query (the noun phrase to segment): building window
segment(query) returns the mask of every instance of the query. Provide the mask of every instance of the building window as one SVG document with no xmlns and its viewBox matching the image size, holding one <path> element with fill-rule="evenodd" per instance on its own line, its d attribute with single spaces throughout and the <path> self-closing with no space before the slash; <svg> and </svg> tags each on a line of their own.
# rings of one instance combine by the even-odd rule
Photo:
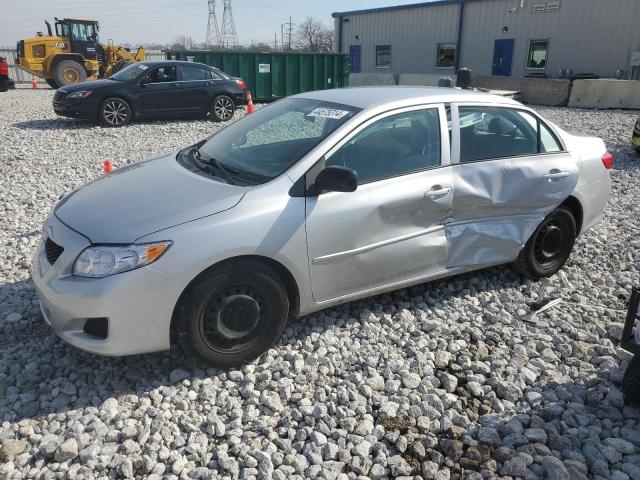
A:
<svg viewBox="0 0 640 480">
<path fill-rule="evenodd" d="M 380 45 L 376 47 L 376 68 L 391 68 L 391 45 Z"/>
<path fill-rule="evenodd" d="M 531 40 L 529 48 L 529 52 L 527 66 L 528 69 L 538 69 L 542 70 L 546 69 L 547 60 L 549 43 L 548 40 Z"/>
<path fill-rule="evenodd" d="M 455 65 L 456 47 L 456 43 L 439 43 L 437 51 L 437 59 L 436 68 L 453 68 Z"/>
</svg>

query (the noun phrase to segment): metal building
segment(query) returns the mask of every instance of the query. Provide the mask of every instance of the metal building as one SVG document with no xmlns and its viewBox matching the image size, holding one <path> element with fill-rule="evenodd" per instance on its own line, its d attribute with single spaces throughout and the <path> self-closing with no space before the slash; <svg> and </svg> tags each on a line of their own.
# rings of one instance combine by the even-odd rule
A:
<svg viewBox="0 0 640 480">
<path fill-rule="evenodd" d="M 338 52 L 350 53 L 351 73 L 410 73 L 450 75 L 459 67 L 470 67 L 474 74 L 512 76 L 547 76 L 553 78 L 578 74 L 592 74 L 603 77 L 636 78 L 640 71 L 640 0 L 438 0 L 426 3 L 334 13 Z"/>
</svg>

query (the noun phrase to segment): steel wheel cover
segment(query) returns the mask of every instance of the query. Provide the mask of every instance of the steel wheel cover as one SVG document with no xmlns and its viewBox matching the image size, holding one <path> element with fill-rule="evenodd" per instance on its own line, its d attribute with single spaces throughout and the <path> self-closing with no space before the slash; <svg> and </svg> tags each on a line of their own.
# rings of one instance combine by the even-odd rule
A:
<svg viewBox="0 0 640 480">
<path fill-rule="evenodd" d="M 63 77 L 67 83 L 77 83 L 79 79 L 79 75 L 77 71 L 75 69 L 71 68 L 65 68 L 63 72 Z"/>
</svg>

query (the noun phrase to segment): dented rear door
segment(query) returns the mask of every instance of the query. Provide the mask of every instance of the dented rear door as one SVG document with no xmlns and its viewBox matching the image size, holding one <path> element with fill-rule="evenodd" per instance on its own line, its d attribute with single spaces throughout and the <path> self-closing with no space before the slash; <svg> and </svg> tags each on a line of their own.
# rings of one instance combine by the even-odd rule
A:
<svg viewBox="0 0 640 480">
<path fill-rule="evenodd" d="M 451 214 L 445 229 L 449 245 L 447 268 L 504 263 L 513 261 L 542 220 L 572 193 L 578 181 L 579 161 L 566 151 L 559 137 L 536 115 L 529 111 L 512 108 L 496 110 L 503 107 L 487 106 L 453 105 L 452 110 L 452 131 L 453 135 L 452 172 L 454 191 Z M 541 142 L 546 143 L 548 151 L 534 151 L 534 140 L 538 149 Z M 538 137 L 538 131 L 544 132 Z"/>
</svg>

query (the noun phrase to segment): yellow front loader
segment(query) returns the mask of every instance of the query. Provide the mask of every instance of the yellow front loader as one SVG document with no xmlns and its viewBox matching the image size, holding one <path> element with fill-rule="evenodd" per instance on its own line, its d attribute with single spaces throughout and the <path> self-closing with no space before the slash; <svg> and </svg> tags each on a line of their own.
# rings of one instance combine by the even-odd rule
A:
<svg viewBox="0 0 640 480">
<path fill-rule="evenodd" d="M 17 45 L 17 66 L 31 74 L 43 78 L 50 86 L 54 88 L 87 80 L 107 77 L 130 63 L 144 60 L 144 47 L 139 47 L 136 53 L 132 54 L 129 49 L 109 43 L 105 45 L 100 44 L 98 39 L 99 25 L 95 20 L 64 19 L 60 20 L 55 18 L 55 32 L 49 22 L 45 22 L 48 30 L 47 35 L 40 33 L 36 37 L 20 40 Z"/>
</svg>

